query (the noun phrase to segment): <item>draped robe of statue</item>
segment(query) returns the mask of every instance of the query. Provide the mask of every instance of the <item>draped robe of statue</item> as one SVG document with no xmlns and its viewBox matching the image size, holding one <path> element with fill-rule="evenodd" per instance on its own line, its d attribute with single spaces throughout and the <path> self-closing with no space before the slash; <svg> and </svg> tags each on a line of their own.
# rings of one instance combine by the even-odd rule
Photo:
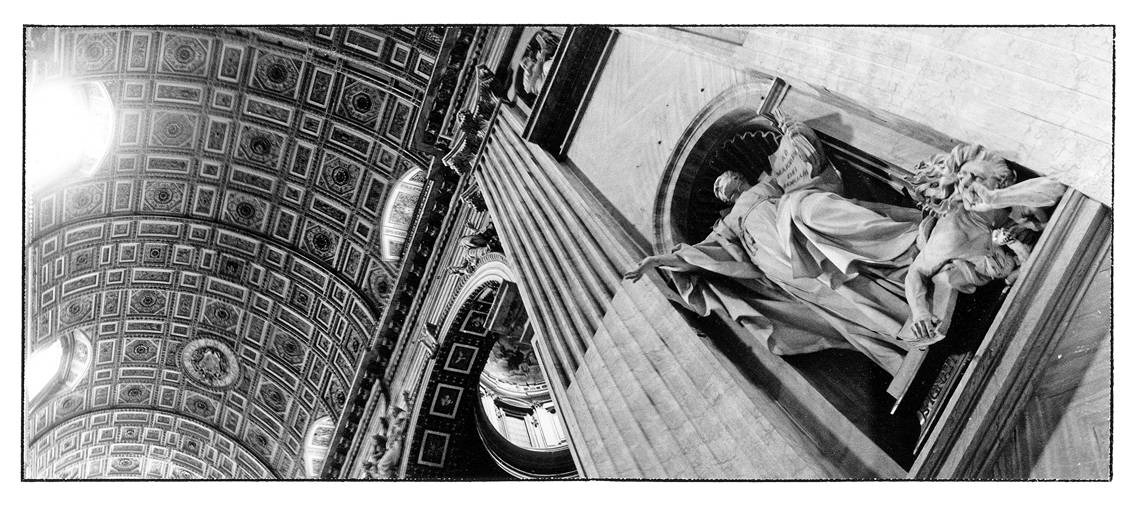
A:
<svg viewBox="0 0 1140 506">
<path fill-rule="evenodd" d="M 898 370 L 904 353 L 894 340 L 910 316 L 902 285 L 906 270 L 917 251 L 915 245 L 921 214 L 919 210 L 841 198 L 842 185 L 834 168 L 830 167 L 785 194 L 767 178 L 740 195 L 729 213 L 715 225 L 713 232 L 700 244 L 679 246 L 673 253 L 698 271 L 682 272 L 666 270 L 684 300 L 701 316 L 719 308 L 763 341 L 772 352 L 785 355 L 806 353 L 832 348 L 860 350 L 890 374 Z"/>
</svg>

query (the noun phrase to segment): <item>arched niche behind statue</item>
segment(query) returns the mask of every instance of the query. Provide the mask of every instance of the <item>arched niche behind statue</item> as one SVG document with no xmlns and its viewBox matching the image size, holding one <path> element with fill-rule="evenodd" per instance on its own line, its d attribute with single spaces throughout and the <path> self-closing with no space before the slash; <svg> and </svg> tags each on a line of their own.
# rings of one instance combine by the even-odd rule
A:
<svg viewBox="0 0 1140 506">
<path fill-rule="evenodd" d="M 710 100 L 690 122 L 669 157 L 657 190 L 654 209 L 654 248 L 657 253 L 669 252 L 677 243 L 699 243 L 706 237 L 717 220 L 727 213 L 729 206 L 715 197 L 712 184 L 720 174 L 730 170 L 740 172 L 754 182 L 761 173 L 770 171 L 769 157 L 775 150 L 782 136 L 769 117 L 760 113 L 761 109 L 773 107 L 789 89 L 782 80 L 757 75 L 755 80 L 729 88 Z M 852 198 L 906 206 L 913 205 L 909 198 L 884 181 L 887 177 L 881 160 L 817 129 L 817 135 L 844 182 L 844 195 Z M 834 120 L 830 117 L 800 118 L 809 126 Z"/>
<path fill-rule="evenodd" d="M 767 156 L 774 152 L 779 140 L 779 134 L 772 123 L 757 113 L 772 89 L 773 79 L 759 78 L 755 81 L 730 88 L 714 97 L 694 118 L 685 130 L 669 158 L 656 195 L 654 213 L 654 246 L 657 253 L 669 252 L 677 243 L 697 243 L 704 239 L 716 221 L 729 206 L 713 195 L 713 181 L 726 170 L 738 170 L 754 181 L 762 173 L 770 170 Z"/>
<path fill-rule="evenodd" d="M 684 243 L 697 243 L 703 240 L 712 229 L 714 224 L 730 209 L 730 205 L 718 199 L 713 192 L 714 182 L 723 172 L 734 171 L 741 173 L 751 182 L 755 182 L 762 173 L 770 172 L 771 168 L 768 158 L 779 144 L 780 133 L 766 120 L 757 116 L 740 118 L 725 116 L 697 143 L 707 145 L 707 149 L 702 149 L 701 156 L 690 157 L 684 170 L 692 171 L 691 184 L 687 191 L 675 198 L 679 199 L 672 208 L 675 231 Z"/>
</svg>

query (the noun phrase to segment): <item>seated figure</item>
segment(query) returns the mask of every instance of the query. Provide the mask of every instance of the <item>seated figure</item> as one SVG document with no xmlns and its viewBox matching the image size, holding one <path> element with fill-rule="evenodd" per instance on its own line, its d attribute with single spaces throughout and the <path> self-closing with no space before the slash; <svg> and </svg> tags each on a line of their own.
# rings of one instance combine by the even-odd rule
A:
<svg viewBox="0 0 1140 506">
<path fill-rule="evenodd" d="M 901 337 L 916 344 L 931 344 L 945 337 L 946 323 L 931 311 L 930 288 L 932 280 L 938 275 L 955 291 L 972 294 L 978 286 L 1011 276 L 1028 257 L 1034 235 L 1041 230 L 1046 217 L 1041 207 L 1054 204 L 1064 186 L 1047 179 L 1033 180 L 1014 186 L 1016 175 L 1003 159 L 977 145 L 959 145 L 950 152 L 919 164 L 915 175 L 909 182 L 914 185 L 914 195 L 928 213 L 921 226 L 918 241 L 919 252 L 908 270 L 905 283 L 907 300 L 911 310 L 912 332 Z"/>
</svg>

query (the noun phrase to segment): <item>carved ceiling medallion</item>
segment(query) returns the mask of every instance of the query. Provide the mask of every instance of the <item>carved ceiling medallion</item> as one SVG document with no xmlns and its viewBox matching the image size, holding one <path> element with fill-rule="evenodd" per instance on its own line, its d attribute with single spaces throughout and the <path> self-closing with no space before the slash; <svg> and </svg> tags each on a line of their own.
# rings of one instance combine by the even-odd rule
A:
<svg viewBox="0 0 1140 506">
<path fill-rule="evenodd" d="M 374 87 L 359 81 L 355 81 L 346 86 L 342 96 L 340 112 L 350 118 L 366 124 L 373 124 L 378 118 L 383 101 L 383 97 L 380 91 Z"/>
<path fill-rule="evenodd" d="M 195 129 L 193 117 L 189 114 L 164 112 L 155 112 L 155 117 L 151 140 L 152 143 L 163 147 L 188 148 L 192 147 L 193 134 Z"/>
<path fill-rule="evenodd" d="M 278 333 L 274 339 L 274 350 L 276 354 L 288 363 L 294 366 L 299 366 L 303 364 L 305 356 L 305 350 L 301 344 L 295 339 L 283 333 Z"/>
<path fill-rule="evenodd" d="M 292 91 L 297 85 L 299 74 L 297 66 L 293 60 L 282 56 L 270 54 L 262 54 L 258 59 L 254 72 L 257 82 L 266 89 L 282 93 Z"/>
<path fill-rule="evenodd" d="M 166 70 L 182 73 L 199 75 L 204 74 L 207 58 L 207 42 L 202 39 L 185 36 L 168 36 L 165 41 L 165 46 L 163 54 L 163 64 Z"/>
<path fill-rule="evenodd" d="M 140 464 L 138 460 L 134 458 L 124 457 L 121 457 L 111 460 L 111 466 L 116 472 L 125 473 L 138 472 Z"/>
<path fill-rule="evenodd" d="M 157 357 L 158 350 L 156 345 L 153 341 L 140 339 L 126 342 L 124 354 L 127 359 L 131 361 L 142 362 L 153 362 Z"/>
<path fill-rule="evenodd" d="M 180 212 L 184 198 L 185 192 L 185 184 L 161 181 L 157 182 L 151 182 L 147 181 L 145 187 L 143 199 L 144 209 L 149 211 L 164 212 Z"/>
<path fill-rule="evenodd" d="M 321 175 L 321 181 L 324 187 L 333 193 L 339 196 L 349 198 L 357 188 L 360 171 L 358 167 L 339 157 L 330 155 L 325 158 L 325 162 L 322 168 Z"/>
<path fill-rule="evenodd" d="M 227 330 L 234 329 L 238 323 L 238 313 L 237 309 L 230 305 L 219 301 L 213 301 L 205 305 L 203 309 L 203 317 L 206 323 L 219 328 Z"/>
<path fill-rule="evenodd" d="M 65 218 L 69 219 L 89 215 L 94 213 L 103 205 L 104 190 L 104 186 L 100 184 L 94 184 L 72 189 L 70 187 L 65 194 L 66 209 Z"/>
<path fill-rule="evenodd" d="M 120 392 L 120 401 L 127 404 L 145 404 L 149 403 L 151 390 L 147 387 L 142 385 L 125 385 Z"/>
<path fill-rule="evenodd" d="M 328 402 L 338 412 L 342 409 L 346 401 L 346 395 L 343 387 L 340 382 L 333 377 L 330 381 L 328 389 Z"/>
<path fill-rule="evenodd" d="M 279 413 L 285 413 L 287 405 L 287 399 L 285 393 L 278 387 L 270 383 L 266 383 L 261 385 L 259 390 L 259 394 L 263 402 L 271 409 Z"/>
<path fill-rule="evenodd" d="M 66 304 L 58 316 L 62 324 L 69 325 L 75 324 L 93 317 L 93 298 L 90 296 L 84 296 L 72 300 Z"/>
<path fill-rule="evenodd" d="M 334 256 L 337 243 L 337 238 L 332 232 L 321 226 L 314 225 L 304 233 L 304 248 L 323 260 L 330 261 Z"/>
<path fill-rule="evenodd" d="M 239 154 L 248 160 L 270 166 L 274 166 L 277 162 L 282 142 L 281 138 L 268 132 L 246 127 L 242 131 L 239 149 Z"/>
<path fill-rule="evenodd" d="M 254 198 L 240 194 L 235 193 L 231 195 L 226 204 L 226 209 L 229 219 L 240 225 L 257 229 L 262 225 L 266 212 L 266 205 L 262 202 Z"/>
<path fill-rule="evenodd" d="M 94 268 L 95 264 L 95 257 L 93 248 L 87 248 L 89 249 L 79 250 L 72 254 L 70 265 L 71 267 L 69 272 L 73 274 Z"/>
<path fill-rule="evenodd" d="M 271 457 L 273 453 L 273 444 L 268 435 L 254 425 L 250 425 L 247 431 L 246 439 L 257 452 L 267 457 Z"/>
<path fill-rule="evenodd" d="M 204 397 L 197 395 L 189 395 L 186 400 L 185 405 L 188 412 L 194 415 L 207 420 L 212 419 L 216 411 L 214 403 Z"/>
<path fill-rule="evenodd" d="M 372 271 L 368 278 L 368 290 L 367 294 L 372 297 L 376 304 L 381 304 L 386 301 L 391 289 L 391 282 L 387 273 L 380 269 L 377 269 Z"/>
<path fill-rule="evenodd" d="M 196 382 L 211 388 L 226 388 L 235 384 L 241 375 L 238 360 L 233 351 L 225 344 L 217 340 L 208 338 L 202 338 L 189 342 L 183 350 L 181 356 L 181 366 L 190 378 Z"/>
<path fill-rule="evenodd" d="M 139 314 L 156 314 L 162 312 L 165 308 L 166 299 L 163 294 L 155 290 L 146 289 L 134 293 L 130 303 L 132 313 Z"/>
<path fill-rule="evenodd" d="M 83 397 L 78 393 L 69 396 L 60 401 L 57 410 L 57 414 L 66 415 L 79 410 L 83 403 Z"/>
<path fill-rule="evenodd" d="M 92 34 L 82 34 L 77 36 L 74 62 L 76 71 L 82 73 L 89 73 L 112 70 L 114 65 L 117 43 L 117 37 L 109 33 L 96 33 Z"/>
</svg>

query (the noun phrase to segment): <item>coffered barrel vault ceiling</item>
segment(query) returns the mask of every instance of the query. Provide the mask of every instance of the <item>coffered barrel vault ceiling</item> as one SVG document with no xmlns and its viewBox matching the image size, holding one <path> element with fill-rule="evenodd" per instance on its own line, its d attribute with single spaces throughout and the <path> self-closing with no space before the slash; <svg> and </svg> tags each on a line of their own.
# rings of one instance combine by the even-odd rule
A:
<svg viewBox="0 0 1140 506">
<path fill-rule="evenodd" d="M 404 149 L 439 43 L 439 32 L 428 28 L 277 27 L 270 29 L 66 29 L 31 35 L 40 45 L 29 53 L 39 72 L 101 83 L 108 89 L 116 108 L 114 147 L 94 176 L 73 179 L 29 197 L 27 216 L 27 341 L 33 351 L 70 331 L 82 330 L 91 337 L 93 358 L 83 381 L 28 411 L 28 477 L 172 477 L 303 478 L 304 441 L 312 423 L 325 416 L 338 417 L 359 362 L 373 342 L 374 328 L 385 304 L 403 236 L 398 224 L 409 223 L 416 208 L 397 181 L 408 172 L 422 182 L 423 155 Z M 394 187 L 401 187 L 397 205 L 384 205 Z"/>
</svg>

